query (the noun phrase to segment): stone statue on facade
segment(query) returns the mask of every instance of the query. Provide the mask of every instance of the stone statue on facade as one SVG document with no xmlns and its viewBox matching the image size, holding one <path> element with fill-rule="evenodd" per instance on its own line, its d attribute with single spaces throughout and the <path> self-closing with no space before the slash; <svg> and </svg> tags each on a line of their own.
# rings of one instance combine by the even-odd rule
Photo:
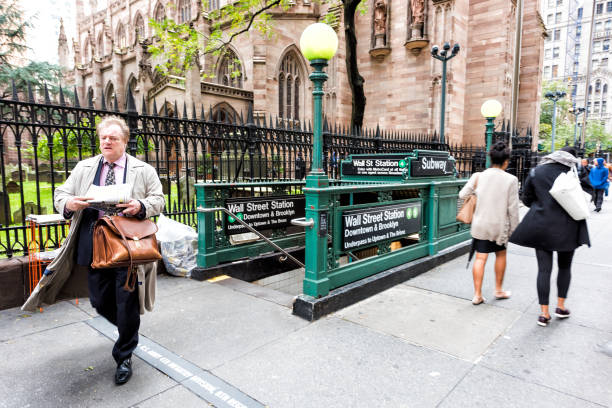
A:
<svg viewBox="0 0 612 408">
<path fill-rule="evenodd" d="M 385 47 L 386 45 L 387 14 L 387 5 L 385 0 L 376 0 L 374 6 L 374 33 L 375 39 L 374 44 L 374 48 Z"/>
<path fill-rule="evenodd" d="M 424 22 L 424 0 L 410 0 L 411 7 L 412 21 L 412 26 L 418 25 L 422 26 Z"/>
<path fill-rule="evenodd" d="M 428 42 L 426 30 L 427 10 L 427 5 L 424 0 L 409 0 L 409 10 L 408 21 L 409 23 L 407 39 L 405 46 L 409 49 L 416 55 L 418 55 L 423 47 L 427 45 Z"/>
</svg>

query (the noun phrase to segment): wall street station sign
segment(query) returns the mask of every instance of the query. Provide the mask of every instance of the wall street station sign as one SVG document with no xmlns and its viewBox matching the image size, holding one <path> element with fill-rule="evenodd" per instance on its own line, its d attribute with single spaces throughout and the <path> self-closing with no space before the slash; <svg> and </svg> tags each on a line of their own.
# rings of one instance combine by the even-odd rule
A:
<svg viewBox="0 0 612 408">
<path fill-rule="evenodd" d="M 303 195 L 296 195 L 294 196 L 240 198 L 226 200 L 226 207 L 239 218 L 258 231 L 263 230 L 279 228 L 284 228 L 290 225 L 290 219 L 304 217 L 305 213 L 305 199 Z M 225 226 L 227 235 L 241 234 L 249 231 L 232 217 L 227 215 Z"/>
<path fill-rule="evenodd" d="M 402 172 L 407 164 L 406 159 L 406 154 L 373 154 L 369 155 L 354 155 L 350 156 L 349 160 L 343 161 L 341 169 L 343 176 L 402 176 Z"/>
<path fill-rule="evenodd" d="M 345 251 L 370 246 L 382 241 L 393 239 L 398 239 L 420 231 L 421 225 L 421 202 L 407 203 L 372 207 L 355 210 L 345 211 L 342 216 L 343 220 L 343 240 L 342 249 Z"/>
</svg>

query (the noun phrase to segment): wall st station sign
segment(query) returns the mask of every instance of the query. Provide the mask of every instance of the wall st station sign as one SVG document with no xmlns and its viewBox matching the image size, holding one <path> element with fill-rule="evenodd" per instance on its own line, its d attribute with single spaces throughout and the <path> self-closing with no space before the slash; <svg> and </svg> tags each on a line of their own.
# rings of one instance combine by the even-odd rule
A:
<svg viewBox="0 0 612 408">
<path fill-rule="evenodd" d="M 284 228 L 290 225 L 290 219 L 304 217 L 305 213 L 305 200 L 303 195 L 296 195 L 294 196 L 239 198 L 226 200 L 226 208 L 233 213 L 239 218 L 258 231 L 263 230 L 279 228 Z M 226 221 L 225 226 L 227 235 L 241 234 L 249 231 L 231 216 L 226 216 Z"/>
<path fill-rule="evenodd" d="M 420 231 L 421 225 L 421 202 L 412 202 L 408 203 L 372 207 L 355 210 L 345 211 L 342 216 L 343 220 L 343 239 L 342 249 L 345 251 L 363 247 L 371 246 L 379 242 L 394 239 L 398 239 Z"/>
</svg>

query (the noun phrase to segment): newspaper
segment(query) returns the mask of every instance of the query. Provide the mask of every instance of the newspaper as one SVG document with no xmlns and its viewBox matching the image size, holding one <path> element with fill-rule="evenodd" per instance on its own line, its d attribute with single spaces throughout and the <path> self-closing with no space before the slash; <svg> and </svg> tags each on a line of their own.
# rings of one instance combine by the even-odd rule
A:
<svg viewBox="0 0 612 408">
<path fill-rule="evenodd" d="M 85 196 L 91 198 L 88 202 L 90 207 L 107 212 L 115 212 L 123 210 L 115 207 L 118 204 L 124 204 L 131 200 L 131 194 L 132 186 L 129 184 L 114 184 L 116 185 L 103 186 L 91 185 Z"/>
</svg>

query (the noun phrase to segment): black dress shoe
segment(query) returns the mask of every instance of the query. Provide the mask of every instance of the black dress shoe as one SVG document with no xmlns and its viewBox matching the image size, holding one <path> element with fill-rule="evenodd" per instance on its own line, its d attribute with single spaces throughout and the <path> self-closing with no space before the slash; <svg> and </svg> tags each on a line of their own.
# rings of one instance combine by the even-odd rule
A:
<svg viewBox="0 0 612 408">
<path fill-rule="evenodd" d="M 122 361 L 117 367 L 115 375 L 115 384 L 120 385 L 127 383 L 130 378 L 132 374 L 131 361 L 131 357 Z"/>
</svg>

